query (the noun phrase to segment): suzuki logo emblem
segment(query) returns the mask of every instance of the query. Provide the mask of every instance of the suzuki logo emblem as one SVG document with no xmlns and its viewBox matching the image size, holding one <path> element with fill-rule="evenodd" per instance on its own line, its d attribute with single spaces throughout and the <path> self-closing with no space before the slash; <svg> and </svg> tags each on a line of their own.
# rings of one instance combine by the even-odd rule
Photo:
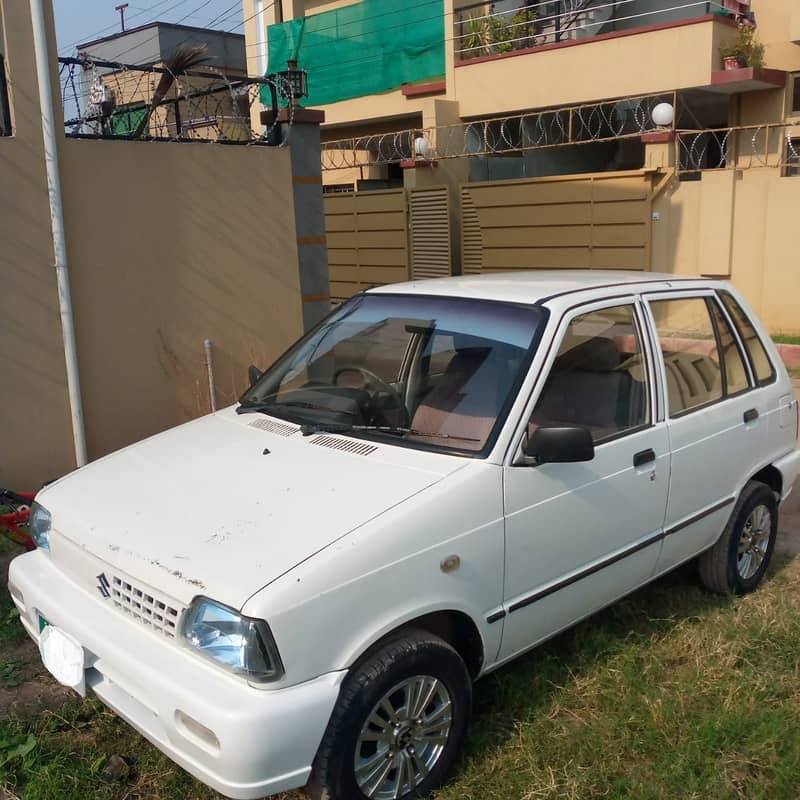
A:
<svg viewBox="0 0 800 800">
<path fill-rule="evenodd" d="M 104 598 L 110 597 L 110 585 L 108 580 L 104 573 L 99 574 L 101 575 L 96 576 L 99 582 L 97 587 L 99 591 Z"/>
</svg>

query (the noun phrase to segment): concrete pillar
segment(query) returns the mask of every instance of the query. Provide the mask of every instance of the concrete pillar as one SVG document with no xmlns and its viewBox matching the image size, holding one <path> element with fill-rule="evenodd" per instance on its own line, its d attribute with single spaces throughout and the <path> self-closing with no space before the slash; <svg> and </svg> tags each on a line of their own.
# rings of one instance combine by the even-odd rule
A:
<svg viewBox="0 0 800 800">
<path fill-rule="evenodd" d="M 282 109 L 279 117 L 283 139 L 287 142 L 291 155 L 292 181 L 299 268 L 299 278 L 303 308 L 303 325 L 306 332 L 330 312 L 330 288 L 322 186 L 320 126 L 326 116 L 323 111 L 296 107 L 293 112 L 291 126 L 287 109 Z M 270 124 L 271 111 L 263 112 L 261 121 L 265 124 Z"/>
<path fill-rule="evenodd" d="M 641 139 L 645 146 L 645 169 L 668 169 L 676 167 L 676 132 L 672 130 L 649 132 L 642 135 Z"/>
</svg>

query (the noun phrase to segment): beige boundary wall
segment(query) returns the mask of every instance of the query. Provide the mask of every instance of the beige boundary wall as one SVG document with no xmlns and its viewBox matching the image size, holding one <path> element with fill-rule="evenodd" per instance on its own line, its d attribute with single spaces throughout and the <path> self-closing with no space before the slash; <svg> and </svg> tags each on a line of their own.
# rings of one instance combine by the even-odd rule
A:
<svg viewBox="0 0 800 800">
<path fill-rule="evenodd" d="M 23 489 L 49 477 L 61 475 L 74 465 L 63 350 L 50 233 L 50 221 L 36 74 L 31 42 L 29 4 L 14 0 L 0 0 L 4 34 L 3 50 L 8 71 L 13 137 L 0 137 L 0 327 L 0 486 Z"/>
<path fill-rule="evenodd" d="M 776 168 L 768 167 L 737 170 L 704 171 L 701 181 L 681 182 L 674 180 L 654 204 L 654 212 L 660 217 L 653 225 L 653 249 L 652 270 L 681 274 L 702 274 L 730 280 L 740 289 L 771 332 L 800 333 L 800 178 L 784 178 Z"/>
<path fill-rule="evenodd" d="M 203 341 L 212 340 L 218 405 L 231 404 L 246 387 L 246 367 L 252 362 L 265 367 L 303 331 L 291 150 L 196 143 L 59 140 L 68 255 L 89 456 L 92 460 L 134 441 L 208 412 L 210 405 Z M 4 50 L 9 71 L 13 136 L 0 138 L 0 373 L 0 484 L 21 490 L 37 488 L 43 481 L 63 475 L 75 466 L 53 258 L 48 199 L 28 2 L 0 0 L 5 30 Z M 51 63 L 56 66 L 51 18 Z"/>
<path fill-rule="evenodd" d="M 92 459 L 150 434 L 209 412 L 210 402 L 203 341 L 211 339 L 218 407 L 233 403 L 246 388 L 248 364 L 268 365 L 303 331 L 289 150 L 205 144 L 65 140 L 63 149 L 62 172 L 70 269 L 89 454 Z"/>
</svg>

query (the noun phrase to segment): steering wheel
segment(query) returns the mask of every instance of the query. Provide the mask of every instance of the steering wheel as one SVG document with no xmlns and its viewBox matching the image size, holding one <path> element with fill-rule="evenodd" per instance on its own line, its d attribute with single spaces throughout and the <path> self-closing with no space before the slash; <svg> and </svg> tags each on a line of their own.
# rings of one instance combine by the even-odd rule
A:
<svg viewBox="0 0 800 800">
<path fill-rule="evenodd" d="M 400 427 L 407 427 L 409 423 L 408 411 L 402 396 L 397 389 L 376 374 L 370 370 L 360 366 L 354 365 L 346 365 L 338 369 L 333 376 L 333 383 L 337 386 L 339 377 L 342 373 L 351 372 L 356 372 L 361 374 L 366 380 L 368 386 L 371 385 L 384 390 L 393 397 L 401 413 Z"/>
</svg>

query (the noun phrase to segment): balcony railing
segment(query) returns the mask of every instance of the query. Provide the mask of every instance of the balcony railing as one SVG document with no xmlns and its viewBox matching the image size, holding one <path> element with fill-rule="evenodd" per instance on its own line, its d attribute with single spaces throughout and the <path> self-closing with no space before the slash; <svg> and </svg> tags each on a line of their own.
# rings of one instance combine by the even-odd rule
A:
<svg viewBox="0 0 800 800">
<path fill-rule="evenodd" d="M 678 131 L 676 141 L 676 166 L 679 174 L 689 174 L 715 170 L 745 170 L 762 167 L 780 168 L 784 177 L 800 177 L 800 123 L 777 123 L 697 131 Z"/>
<path fill-rule="evenodd" d="M 647 133 L 664 130 L 653 119 L 654 108 L 663 103 L 678 105 L 676 92 L 622 98 L 594 103 L 528 112 L 521 114 L 469 121 L 432 128 L 398 131 L 390 133 L 326 142 L 322 146 L 322 163 L 324 171 L 371 165 L 387 165 L 417 158 L 436 160 L 481 156 L 505 156 L 539 150 L 603 143 L 638 138 Z"/>
<path fill-rule="evenodd" d="M 511 3 L 507 2 L 481 2 L 460 8 L 454 15 L 454 36 L 456 60 L 461 62 L 476 58 L 499 55 L 548 45 L 585 40 L 603 34 L 616 33 L 664 23 L 673 23 L 713 14 L 736 17 L 745 6 L 737 0 L 665 0 L 662 8 L 653 9 L 647 0 L 553 0 L 529 3 L 506 9 L 501 7 Z"/>
</svg>

